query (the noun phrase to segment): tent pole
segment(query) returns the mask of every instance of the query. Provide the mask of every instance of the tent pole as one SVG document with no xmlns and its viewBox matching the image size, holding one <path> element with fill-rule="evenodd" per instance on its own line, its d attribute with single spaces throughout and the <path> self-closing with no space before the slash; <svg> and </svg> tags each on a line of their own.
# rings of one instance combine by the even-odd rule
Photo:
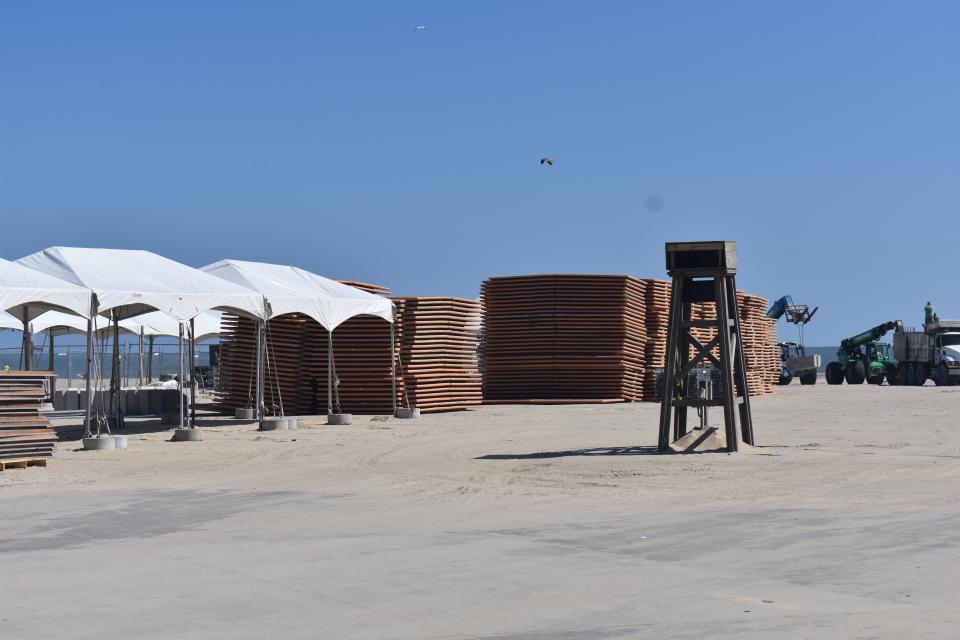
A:
<svg viewBox="0 0 960 640">
<path fill-rule="evenodd" d="M 121 389 L 120 354 L 118 318 L 114 309 L 113 315 L 113 348 L 111 384 L 112 397 L 111 401 L 114 419 L 114 426 L 119 429 L 120 425 L 119 418 L 120 397 Z"/>
<path fill-rule="evenodd" d="M 262 421 L 265 416 L 264 404 L 265 390 L 265 343 L 266 327 L 267 319 L 258 323 L 258 361 L 257 365 L 258 371 L 257 418 Z"/>
<path fill-rule="evenodd" d="M 85 386 L 86 390 L 85 429 L 85 437 L 92 437 L 91 424 L 91 417 L 93 401 L 92 382 L 93 340 L 93 319 L 96 312 L 96 301 L 91 302 L 90 316 L 87 323 L 86 358 Z"/>
<path fill-rule="evenodd" d="M 189 339 L 190 395 L 190 427 L 196 428 L 196 381 L 195 372 L 196 368 L 194 360 L 195 340 L 195 326 L 194 319 L 190 318 Z"/>
<path fill-rule="evenodd" d="M 49 353 L 48 354 L 48 370 L 55 371 L 55 365 L 54 342 L 54 334 L 52 328 L 48 330 Z"/>
<path fill-rule="evenodd" d="M 25 372 L 33 369 L 33 352 L 32 336 L 30 332 L 29 319 L 29 305 L 23 305 L 23 344 L 22 349 L 24 368 Z"/>
<path fill-rule="evenodd" d="M 328 358 L 327 365 L 328 371 L 327 378 L 328 416 L 333 414 L 333 382 L 332 378 L 333 362 L 333 351 L 332 330 L 328 330 Z"/>
<path fill-rule="evenodd" d="M 394 309 L 393 316 L 393 321 L 390 325 L 390 341 L 391 363 L 392 402 L 392 411 L 395 416 L 397 412 L 397 387 L 396 362 L 398 355 L 396 351 L 395 327 L 396 323 L 396 313 Z"/>
<path fill-rule="evenodd" d="M 141 326 L 138 349 L 139 353 L 138 382 L 138 388 L 142 387 L 144 382 L 144 332 L 142 324 Z"/>
<path fill-rule="evenodd" d="M 262 336 L 261 332 L 262 328 L 262 320 L 258 319 L 255 324 L 256 328 L 256 351 L 255 374 L 255 400 L 256 408 L 255 415 L 258 421 L 262 421 L 261 406 L 261 396 L 260 392 L 261 388 L 262 372 Z"/>
<path fill-rule="evenodd" d="M 179 365 L 178 384 L 179 428 L 184 429 L 184 424 L 183 381 L 184 374 L 183 355 L 183 322 L 179 320 L 178 345 L 178 355 Z"/>
<path fill-rule="evenodd" d="M 147 363 L 147 377 L 148 383 L 152 383 L 153 356 L 154 348 L 154 342 L 155 336 L 151 335 L 149 338 L 149 351 Z"/>
</svg>

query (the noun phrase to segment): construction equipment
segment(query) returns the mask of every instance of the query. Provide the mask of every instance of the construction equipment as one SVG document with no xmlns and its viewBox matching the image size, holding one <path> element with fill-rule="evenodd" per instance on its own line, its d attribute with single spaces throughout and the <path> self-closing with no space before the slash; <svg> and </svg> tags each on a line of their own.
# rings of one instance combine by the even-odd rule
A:
<svg viewBox="0 0 960 640">
<path fill-rule="evenodd" d="M 862 384 L 865 380 L 871 384 L 879 385 L 886 379 L 892 384 L 896 384 L 898 379 L 897 368 L 892 360 L 889 343 L 880 343 L 879 339 L 892 329 L 898 333 L 903 331 L 902 322 L 898 320 L 883 323 L 852 337 L 843 340 L 837 352 L 838 361 L 832 362 L 827 365 L 825 378 L 830 385 L 842 384 L 845 379 L 848 384 Z"/>
<path fill-rule="evenodd" d="M 960 321 L 949 321 L 939 319 L 931 302 L 927 302 L 923 330 L 913 329 L 899 332 L 894 335 L 894 354 L 898 362 L 897 369 L 897 377 L 900 384 L 914 386 L 923 385 L 931 376 L 938 386 L 948 386 L 960 383 Z"/>
<path fill-rule="evenodd" d="M 819 308 L 814 306 L 812 312 L 807 305 L 795 305 L 791 295 L 785 295 L 773 303 L 767 312 L 767 316 L 776 320 L 784 316 L 787 322 L 797 326 L 798 334 L 798 342 L 779 342 L 781 364 L 780 368 L 779 385 L 789 385 L 794 377 L 799 377 L 802 385 L 811 385 L 816 383 L 817 377 L 817 371 L 821 363 L 820 355 L 807 356 L 805 351 L 803 334 L 805 325 L 811 320 Z"/>
</svg>

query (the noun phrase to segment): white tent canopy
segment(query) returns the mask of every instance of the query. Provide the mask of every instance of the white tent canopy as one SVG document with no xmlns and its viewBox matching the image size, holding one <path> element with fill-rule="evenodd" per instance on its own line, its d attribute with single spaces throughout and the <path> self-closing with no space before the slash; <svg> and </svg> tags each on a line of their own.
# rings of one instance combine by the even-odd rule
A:
<svg viewBox="0 0 960 640">
<path fill-rule="evenodd" d="M 119 321 L 119 329 L 124 333 L 139 335 L 142 327 L 144 336 L 161 336 L 178 337 L 178 322 L 168 315 L 155 311 Z M 34 319 L 30 325 L 32 333 L 52 332 L 54 336 L 87 334 L 87 320 L 77 316 L 56 311 L 49 311 Z M 215 337 L 220 334 L 220 325 L 222 313 L 217 311 L 204 311 L 194 318 L 197 342 Z M 22 329 L 21 322 L 12 316 L 0 312 L 0 328 Z M 110 330 L 109 322 L 101 319 L 97 326 L 97 333 L 101 334 Z M 8 326 L 8 320 L 13 323 Z"/>
<path fill-rule="evenodd" d="M 90 314 L 91 302 L 91 293 L 89 289 L 74 282 L 66 281 L 48 273 L 43 273 L 14 262 L 0 259 L 0 311 L 5 311 L 22 321 L 29 321 L 48 310 L 53 309 L 71 312 L 87 318 Z"/>
<path fill-rule="evenodd" d="M 134 334 L 140 334 L 142 329 L 143 335 L 148 337 L 165 336 L 177 337 L 179 331 L 178 322 L 168 315 L 161 312 L 152 312 L 118 322 L 120 328 Z M 195 335 L 195 341 L 198 342 L 219 336 L 220 332 L 222 313 L 217 311 L 205 311 L 193 318 Z"/>
<path fill-rule="evenodd" d="M 99 314 L 111 310 L 121 319 L 156 310 L 164 312 L 179 322 L 185 321 L 206 310 L 217 308 L 229 309 L 247 315 L 262 317 L 264 311 L 262 296 L 241 286 L 228 282 L 148 251 L 62 247 L 52 247 L 17 260 L 20 265 L 91 290 L 96 295 Z"/>
<path fill-rule="evenodd" d="M 0 311 L 0 330 L 22 330 L 23 326 L 20 320 L 6 312 Z"/>
<path fill-rule="evenodd" d="M 86 319 L 78 316 L 57 311 L 49 311 L 37 317 L 29 324 L 33 333 L 52 332 L 53 336 L 70 335 L 86 335 L 88 330 Z M 101 319 L 96 326 L 97 333 L 102 335 L 108 328 L 108 321 Z"/>
<path fill-rule="evenodd" d="M 350 318 L 360 315 L 370 315 L 380 317 L 389 322 L 393 323 L 393 305 L 390 300 L 295 267 L 265 263 L 233 260 L 223 260 L 201 268 L 205 272 L 262 294 L 267 304 L 265 319 L 296 312 L 307 314 L 330 332 Z"/>
</svg>

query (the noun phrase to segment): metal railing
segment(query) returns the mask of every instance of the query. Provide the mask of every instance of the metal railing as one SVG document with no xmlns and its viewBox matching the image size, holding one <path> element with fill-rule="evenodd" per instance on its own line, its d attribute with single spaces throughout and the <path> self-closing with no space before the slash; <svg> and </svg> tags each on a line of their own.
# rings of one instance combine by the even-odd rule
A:
<svg viewBox="0 0 960 640">
<path fill-rule="evenodd" d="M 57 373 L 57 388 L 81 387 L 85 379 L 86 363 L 86 345 L 76 345 L 54 346 L 53 370 Z M 176 376 L 179 370 L 178 348 L 175 344 L 155 344 L 152 353 L 145 352 L 143 360 L 144 382 L 148 382 L 148 372 L 152 372 L 153 382 L 161 376 Z M 138 344 L 121 344 L 120 357 L 120 370 L 123 386 L 137 385 L 140 373 L 140 353 Z M 22 365 L 22 350 L 18 347 L 0 348 L 0 369 L 19 370 Z M 98 368 L 101 379 L 109 380 L 112 374 L 112 352 L 109 344 L 104 353 L 94 353 L 99 362 L 99 367 L 94 367 L 95 372 Z M 34 370 L 47 370 L 50 362 L 50 352 L 48 346 L 36 346 L 33 351 Z M 209 366 L 209 344 L 196 345 L 193 361 L 194 366 Z"/>
</svg>

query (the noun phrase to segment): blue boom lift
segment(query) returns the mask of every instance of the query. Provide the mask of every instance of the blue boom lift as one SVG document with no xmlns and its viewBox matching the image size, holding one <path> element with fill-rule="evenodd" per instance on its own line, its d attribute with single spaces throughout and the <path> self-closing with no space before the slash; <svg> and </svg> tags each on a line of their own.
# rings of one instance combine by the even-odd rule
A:
<svg viewBox="0 0 960 640">
<path fill-rule="evenodd" d="M 819 307 L 810 310 L 808 306 L 795 304 L 790 295 L 785 295 L 773 303 L 767 313 L 768 317 L 775 319 L 785 317 L 787 322 L 795 325 L 798 329 L 798 342 L 779 342 L 781 366 L 779 384 L 786 385 L 790 383 L 794 377 L 799 377 L 802 385 L 811 385 L 816 383 L 817 377 L 817 370 L 820 365 L 820 355 L 806 356 L 803 335 L 804 326 L 813 318 Z"/>
</svg>

